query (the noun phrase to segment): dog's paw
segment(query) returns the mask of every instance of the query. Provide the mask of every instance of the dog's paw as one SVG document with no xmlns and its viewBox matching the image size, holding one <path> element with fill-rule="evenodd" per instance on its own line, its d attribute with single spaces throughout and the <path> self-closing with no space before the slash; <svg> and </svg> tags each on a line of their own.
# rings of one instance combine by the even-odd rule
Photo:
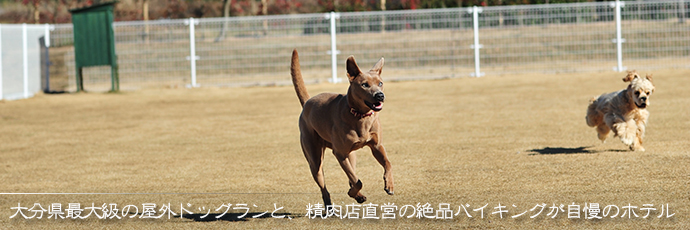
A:
<svg viewBox="0 0 690 230">
<path fill-rule="evenodd" d="M 599 134 L 597 135 L 599 140 L 603 143 L 605 143 L 606 140 L 608 136 L 608 134 Z"/>
<path fill-rule="evenodd" d="M 360 194 L 359 196 L 353 197 L 358 203 L 364 203 L 367 199 L 366 197 Z"/>
<path fill-rule="evenodd" d="M 348 195 L 353 198 L 359 203 L 362 203 L 366 201 L 367 199 L 365 196 L 360 193 L 361 188 L 362 190 L 363 185 L 361 181 L 362 180 L 358 180 L 356 184 L 353 187 L 352 185 L 349 191 L 348 190 Z"/>
<path fill-rule="evenodd" d="M 387 179 L 385 175 L 383 179 L 384 181 L 384 191 L 389 195 L 394 195 L 393 187 L 393 183 L 392 179 L 390 180 Z"/>
<path fill-rule="evenodd" d="M 348 191 L 348 195 L 353 198 L 359 203 L 362 203 L 366 201 L 367 200 L 366 196 L 365 196 L 359 192 L 352 194 L 353 190 L 351 189 L 349 193 Z"/>
<path fill-rule="evenodd" d="M 637 145 L 632 145 L 628 147 L 631 149 L 629 150 L 635 151 L 639 151 L 644 152 L 645 150 L 645 148 L 641 146 Z"/>
<path fill-rule="evenodd" d="M 635 138 L 625 137 L 621 136 L 620 140 L 626 145 L 630 146 L 632 148 L 633 143 L 634 139 Z"/>
</svg>

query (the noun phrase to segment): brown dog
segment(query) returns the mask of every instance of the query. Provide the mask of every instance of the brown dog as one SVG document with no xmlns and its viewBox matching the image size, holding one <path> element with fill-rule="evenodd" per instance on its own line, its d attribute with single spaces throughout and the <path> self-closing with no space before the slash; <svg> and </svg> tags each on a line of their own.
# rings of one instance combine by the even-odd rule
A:
<svg viewBox="0 0 690 230">
<path fill-rule="evenodd" d="M 650 102 L 649 98 L 655 89 L 652 80 L 652 76 L 648 75 L 644 78 L 640 77 L 636 71 L 629 71 L 623 79 L 624 82 L 631 82 L 626 89 L 615 92 L 603 94 L 596 99 L 592 98 L 588 107 L 586 119 L 587 123 L 590 127 L 595 127 L 598 133 L 598 137 L 601 141 L 605 141 L 611 129 L 615 136 L 620 138 L 623 143 L 628 146 L 630 150 L 637 151 L 646 151 L 642 145 L 642 140 L 644 136 L 647 122 L 649 117 L 649 113 L 646 109 Z"/>
<path fill-rule="evenodd" d="M 340 165 L 348 177 L 350 186 L 348 195 L 360 203 L 366 202 L 366 197 L 360 193 L 362 185 L 355 172 L 356 166 L 356 155 L 352 152 L 365 146 L 369 146 L 374 157 L 384 167 L 384 189 L 389 195 L 393 195 L 393 179 L 391 169 L 391 164 L 388 159 L 384 147 L 381 143 L 381 128 L 378 118 L 378 112 L 382 109 L 385 97 L 383 91 L 383 83 L 380 75 L 385 59 L 380 59 L 370 71 L 362 72 L 357 65 L 353 56 L 348 57 L 346 64 L 347 73 L 350 84 L 347 94 L 323 93 L 310 98 L 304 84 L 301 74 L 298 55 L 295 49 L 292 54 L 291 73 L 294 86 L 299 100 L 303 107 L 299 120 L 301 147 L 310 167 L 312 176 L 320 188 L 325 207 L 330 207 L 331 203 L 330 195 L 325 185 L 322 164 L 325 148 L 331 148 Z"/>
</svg>

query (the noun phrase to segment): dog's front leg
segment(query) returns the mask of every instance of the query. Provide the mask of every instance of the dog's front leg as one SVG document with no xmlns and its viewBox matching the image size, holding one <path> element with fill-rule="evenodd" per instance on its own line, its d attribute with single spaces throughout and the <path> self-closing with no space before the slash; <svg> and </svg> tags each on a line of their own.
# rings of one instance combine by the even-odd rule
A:
<svg viewBox="0 0 690 230">
<path fill-rule="evenodd" d="M 619 139 L 632 150 L 633 149 L 633 145 L 635 141 L 637 128 L 635 122 L 632 120 L 627 120 L 629 121 L 624 121 L 617 123 L 614 124 L 613 127 L 616 131 L 617 135 L 621 138 Z"/>
<path fill-rule="evenodd" d="M 351 152 L 348 156 L 348 159 L 350 163 L 352 169 L 356 176 L 356 160 L 357 156 L 355 152 Z M 352 188 L 354 184 L 351 183 L 353 182 L 349 182 L 349 186 Z"/>
<path fill-rule="evenodd" d="M 334 150 L 334 154 L 336 157 L 341 167 L 348 177 L 349 183 L 351 188 L 348 192 L 348 195 L 353 198 L 359 203 L 365 202 L 367 198 L 360 192 L 363 186 L 362 182 L 358 179 L 352 166 L 349 157 L 349 153 L 345 154 L 342 154 Z"/>
<path fill-rule="evenodd" d="M 640 120 L 635 120 L 637 128 L 633 145 L 631 146 L 631 150 L 636 151 L 645 151 L 645 149 L 642 145 L 642 141 L 645 134 L 646 126 L 646 120 L 644 119 L 638 119 Z"/>
<path fill-rule="evenodd" d="M 392 166 L 389 160 L 388 160 L 386 152 L 384 146 L 380 144 L 370 146 L 373 155 L 376 159 L 382 166 L 384 169 L 384 177 L 383 175 L 384 182 L 384 190 L 390 195 L 394 195 L 394 182 L 392 174 Z"/>
<path fill-rule="evenodd" d="M 357 157 L 355 152 L 351 152 L 348 156 L 348 159 L 352 168 L 353 172 L 356 173 L 356 157 Z M 352 184 L 349 185 L 352 186 Z"/>
</svg>

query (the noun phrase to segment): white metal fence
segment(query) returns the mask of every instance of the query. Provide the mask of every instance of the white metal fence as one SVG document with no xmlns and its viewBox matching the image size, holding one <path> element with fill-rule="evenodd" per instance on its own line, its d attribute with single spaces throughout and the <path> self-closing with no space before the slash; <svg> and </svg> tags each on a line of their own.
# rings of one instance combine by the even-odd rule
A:
<svg viewBox="0 0 690 230">
<path fill-rule="evenodd" d="M 656 1 L 639 1 L 560 4 L 370 12 L 289 15 L 250 17 L 212 18 L 124 22 L 115 22 L 114 27 L 121 85 L 122 89 L 151 86 L 234 85 L 256 85 L 289 84 L 289 64 L 291 49 L 299 49 L 303 73 L 308 82 L 327 81 L 344 77 L 344 61 L 348 55 L 354 55 L 361 66 L 373 65 L 381 56 L 386 58 L 384 79 L 419 79 L 487 75 L 506 75 L 518 72 L 559 72 L 620 71 L 624 69 L 690 68 L 690 23 L 686 20 L 690 15 L 690 0 L 660 0 Z M 66 89 L 74 89 L 74 74 L 72 25 L 56 25 L 50 37 L 54 45 L 51 49 L 51 77 L 66 79 Z M 110 70 L 106 68 L 85 68 L 85 86 L 87 90 L 108 89 Z"/>
<path fill-rule="evenodd" d="M 40 85 L 40 57 L 39 38 L 46 35 L 50 25 L 25 25 L 27 24 L 16 25 L 0 24 L 0 99 L 11 100 L 31 97 L 41 90 Z"/>
</svg>

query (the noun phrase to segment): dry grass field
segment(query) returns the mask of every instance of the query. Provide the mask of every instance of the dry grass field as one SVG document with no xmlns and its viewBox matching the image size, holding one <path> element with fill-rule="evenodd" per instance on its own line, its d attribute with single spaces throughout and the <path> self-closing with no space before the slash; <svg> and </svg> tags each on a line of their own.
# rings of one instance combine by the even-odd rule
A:
<svg viewBox="0 0 690 230">
<path fill-rule="evenodd" d="M 585 229 L 690 229 L 690 106 L 690 69 L 654 70 L 656 93 L 651 97 L 650 118 L 645 141 L 646 152 L 629 152 L 619 140 L 611 138 L 602 144 L 584 120 L 588 100 L 593 96 L 625 88 L 623 73 L 559 74 L 529 74 L 386 83 L 386 106 L 380 114 L 385 144 L 394 169 L 395 196 L 387 196 L 383 190 L 382 169 L 367 149 L 359 150 L 357 169 L 370 204 L 421 205 L 429 203 L 435 211 L 441 203 L 449 203 L 455 217 L 449 220 L 399 217 L 395 219 L 310 219 L 305 217 L 308 205 L 322 202 L 318 188 L 312 179 L 300 148 L 297 119 L 301 109 L 292 87 L 153 89 L 115 93 L 86 93 L 37 96 L 28 100 L 0 101 L 0 227 L 26 229 L 130 229 L 283 228 L 287 229 L 416 228 L 434 229 L 465 228 L 553 229 L 558 228 Z M 121 209 L 128 205 L 138 205 L 138 211 L 128 210 L 134 218 L 100 220 L 93 215 L 85 219 L 48 219 L 46 210 L 42 219 L 13 217 L 17 205 L 31 209 L 36 202 L 48 211 L 52 203 L 60 203 L 64 211 L 70 203 L 79 203 L 81 208 L 114 203 Z M 324 162 L 326 182 L 335 203 L 343 207 L 354 202 L 347 194 L 347 178 L 328 149 Z M 597 220 L 568 218 L 568 206 L 598 203 L 601 209 L 613 204 L 622 209 L 616 217 Z M 144 203 L 155 203 L 158 216 L 161 206 L 170 204 L 175 215 L 154 219 L 141 218 Z M 307 85 L 311 95 L 328 91 L 345 93 L 347 84 Z M 223 204 L 248 204 L 248 218 L 237 218 L 245 209 L 232 210 L 217 221 L 212 217 L 224 213 Z M 268 211 L 265 217 L 275 210 L 292 219 L 250 218 Z M 555 217 L 547 216 L 553 205 L 565 207 Z M 625 206 L 634 206 L 635 215 L 622 218 Z M 181 206 L 194 214 L 179 218 Z M 657 209 L 646 218 L 646 203 Z M 494 213 L 498 205 L 504 206 L 503 218 Z M 529 210 L 545 203 L 544 211 L 534 218 L 539 209 Z M 660 213 L 663 204 L 674 216 Z M 466 203 L 471 219 L 461 209 Z M 484 206 L 484 215 L 472 210 Z M 22 194 L 18 193 L 60 193 L 56 194 Z"/>
</svg>

